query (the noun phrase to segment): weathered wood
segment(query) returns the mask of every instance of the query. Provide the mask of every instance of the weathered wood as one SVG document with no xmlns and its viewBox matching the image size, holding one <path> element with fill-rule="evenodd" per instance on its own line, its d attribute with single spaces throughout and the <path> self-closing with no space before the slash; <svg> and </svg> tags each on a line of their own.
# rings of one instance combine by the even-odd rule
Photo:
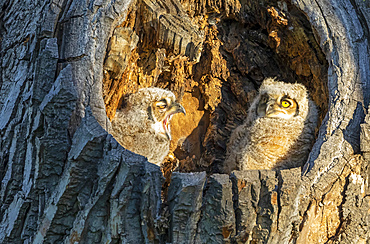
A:
<svg viewBox="0 0 370 244">
<path fill-rule="evenodd" d="M 170 1 L 90 0 L 16 1 L 0 0 L 0 137 L 0 243 L 366 243 L 370 242 L 369 195 L 370 130 L 369 103 L 370 99 L 369 2 L 360 0 L 294 0 L 287 2 L 270 0 L 242 2 L 236 1 Z M 233 172 L 230 176 L 216 174 L 223 161 L 226 143 L 231 130 L 244 118 L 252 96 L 265 76 L 277 76 L 290 82 L 298 81 L 306 85 L 313 99 L 321 110 L 322 123 L 309 159 L 301 173 L 301 168 L 279 171 L 257 171 Z M 178 163 L 182 171 L 208 171 L 199 173 L 173 173 L 167 195 L 162 193 L 164 180 L 160 168 L 147 162 L 145 158 L 125 150 L 110 134 L 109 118 L 114 112 L 123 94 L 151 84 L 172 89 L 185 104 L 189 116 L 174 118 L 172 126 L 175 141 L 171 148 L 172 156 L 167 162 Z"/>
<path fill-rule="evenodd" d="M 206 184 L 206 190 L 203 199 L 203 203 L 202 216 L 198 225 L 197 235 L 195 241 L 197 243 L 217 243 L 230 242 L 231 238 L 235 235 L 235 214 L 233 204 L 232 184 L 228 175 L 216 174 L 211 176 Z"/>
<path fill-rule="evenodd" d="M 247 171 L 245 172 L 235 172 L 232 176 L 234 188 L 234 194 L 237 198 L 236 201 L 237 223 L 237 232 L 238 234 L 237 241 L 241 243 L 249 242 L 262 243 L 266 243 L 273 236 L 269 233 L 276 231 L 277 225 L 278 204 L 277 199 L 277 182 L 275 178 L 275 172 L 271 171 Z"/>
<path fill-rule="evenodd" d="M 192 173 L 188 174 L 180 173 L 174 173 L 172 176 L 171 184 L 169 188 L 168 196 L 170 219 L 170 228 L 169 239 L 170 243 L 193 243 L 195 239 L 198 224 L 200 217 L 202 202 L 203 190 L 206 179 L 206 175 L 203 171 L 202 173 Z"/>
</svg>

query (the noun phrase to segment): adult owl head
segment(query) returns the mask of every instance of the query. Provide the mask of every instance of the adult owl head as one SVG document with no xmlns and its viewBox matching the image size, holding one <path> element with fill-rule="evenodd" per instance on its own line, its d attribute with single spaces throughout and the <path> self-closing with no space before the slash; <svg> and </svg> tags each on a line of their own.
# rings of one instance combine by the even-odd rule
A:
<svg viewBox="0 0 370 244">
<path fill-rule="evenodd" d="M 120 144 L 129 150 L 147 157 L 148 161 L 159 165 L 163 160 L 169 151 L 169 145 L 171 138 L 170 121 L 173 115 L 180 113 L 185 113 L 183 106 L 177 102 L 175 95 L 170 91 L 159 88 L 152 87 L 150 88 L 142 88 L 136 93 L 130 94 L 125 97 L 122 108 L 117 109 L 115 117 L 112 120 L 113 135 Z"/>
</svg>

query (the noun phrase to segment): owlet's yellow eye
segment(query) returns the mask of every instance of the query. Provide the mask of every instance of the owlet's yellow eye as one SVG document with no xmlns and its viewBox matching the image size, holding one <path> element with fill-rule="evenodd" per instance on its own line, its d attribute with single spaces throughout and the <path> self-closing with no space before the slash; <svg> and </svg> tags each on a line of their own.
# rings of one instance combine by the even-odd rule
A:
<svg viewBox="0 0 370 244">
<path fill-rule="evenodd" d="M 291 103 L 285 100 L 284 99 L 281 103 L 282 107 L 287 108 L 291 105 Z"/>
<path fill-rule="evenodd" d="M 156 106 L 160 109 L 163 109 L 167 107 L 167 105 L 165 104 L 160 104 Z"/>
<path fill-rule="evenodd" d="M 162 100 L 155 102 L 154 105 L 157 109 L 161 109 L 162 110 L 166 108 L 167 107 L 167 103 L 165 99 L 162 99 Z"/>
</svg>

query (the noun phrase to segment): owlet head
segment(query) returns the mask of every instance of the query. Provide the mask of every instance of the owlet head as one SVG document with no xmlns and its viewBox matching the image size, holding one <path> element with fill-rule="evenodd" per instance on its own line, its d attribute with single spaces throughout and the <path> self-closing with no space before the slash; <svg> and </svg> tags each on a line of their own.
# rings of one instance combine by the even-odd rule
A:
<svg viewBox="0 0 370 244">
<path fill-rule="evenodd" d="M 297 115 L 298 111 L 298 107 L 297 102 L 286 95 L 282 95 L 268 94 L 266 93 L 261 95 L 261 98 L 257 108 L 257 111 L 258 117 L 281 118 L 286 119 L 290 119 L 296 115 Z"/>
<path fill-rule="evenodd" d="M 286 83 L 269 78 L 267 78 L 262 84 L 259 90 L 259 94 L 251 108 L 252 112 L 254 110 L 258 117 L 289 119 L 298 116 L 305 118 L 307 114 L 308 100 L 308 96 L 306 88 L 303 85 L 299 84 Z"/>
<path fill-rule="evenodd" d="M 167 137 L 170 141 L 171 138 L 170 121 L 173 115 L 177 113 L 181 113 L 186 114 L 185 110 L 181 104 L 180 104 L 176 101 L 174 96 L 172 97 L 165 96 L 160 99 L 153 102 L 150 109 L 151 113 L 151 114 L 152 119 L 153 117 L 154 123 L 152 127 L 156 130 L 155 131 L 162 134 Z"/>
<path fill-rule="evenodd" d="M 171 139 L 171 136 L 169 123 L 173 115 L 177 113 L 185 113 L 185 109 L 176 101 L 176 97 L 171 91 L 155 87 L 151 87 L 147 88 L 142 88 L 137 92 L 129 95 L 125 101 L 125 109 L 136 113 L 136 116 L 143 124 L 140 126 L 145 127 L 149 125 L 154 131 L 157 134 L 169 140 Z"/>
</svg>

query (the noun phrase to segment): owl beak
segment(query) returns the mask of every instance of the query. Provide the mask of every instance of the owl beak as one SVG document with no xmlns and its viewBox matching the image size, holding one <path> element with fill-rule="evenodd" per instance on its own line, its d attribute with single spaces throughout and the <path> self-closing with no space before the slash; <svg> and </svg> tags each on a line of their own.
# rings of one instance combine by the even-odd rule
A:
<svg viewBox="0 0 370 244">
<path fill-rule="evenodd" d="M 270 117 L 270 115 L 276 112 L 276 111 L 273 106 L 272 104 L 268 103 L 267 105 L 266 112 L 266 116 L 269 117 Z"/>
<path fill-rule="evenodd" d="M 167 112 L 167 115 L 163 122 L 164 129 L 166 133 L 167 139 L 170 140 L 171 140 L 171 132 L 170 128 L 169 123 L 173 115 L 177 113 L 184 113 L 182 114 L 186 115 L 186 112 L 184 108 L 181 104 L 177 103 L 174 103 L 171 107 Z"/>
<path fill-rule="evenodd" d="M 175 103 L 172 109 L 171 107 L 171 110 L 173 110 L 173 113 L 171 114 L 182 113 L 185 115 L 186 115 L 186 112 L 184 108 L 181 104 L 177 103 Z"/>
<path fill-rule="evenodd" d="M 268 104 L 266 110 L 266 117 L 273 118 L 284 117 L 284 116 L 286 113 L 287 112 L 283 110 L 276 106 L 272 104 Z"/>
</svg>

